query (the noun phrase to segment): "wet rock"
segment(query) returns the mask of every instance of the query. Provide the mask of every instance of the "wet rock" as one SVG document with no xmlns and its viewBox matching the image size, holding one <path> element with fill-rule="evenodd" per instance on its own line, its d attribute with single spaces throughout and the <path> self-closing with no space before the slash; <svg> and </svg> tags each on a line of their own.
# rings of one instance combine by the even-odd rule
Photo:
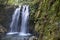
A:
<svg viewBox="0 0 60 40">
<path fill-rule="evenodd" d="M 0 40 L 1 40 L 2 37 L 4 37 L 6 30 L 7 32 L 6 28 L 4 28 L 0 23 Z"/>
<path fill-rule="evenodd" d="M 30 40 L 37 40 L 39 39 L 35 36 L 33 36 L 28 39 Z"/>
</svg>

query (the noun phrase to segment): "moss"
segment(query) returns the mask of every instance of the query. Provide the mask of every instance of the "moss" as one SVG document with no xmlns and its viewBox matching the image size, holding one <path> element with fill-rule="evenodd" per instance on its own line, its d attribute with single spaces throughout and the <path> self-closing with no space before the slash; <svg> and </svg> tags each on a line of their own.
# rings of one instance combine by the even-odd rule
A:
<svg viewBox="0 0 60 40">
<path fill-rule="evenodd" d="M 39 40 L 57 40 L 59 38 L 58 34 L 59 36 L 58 32 L 59 32 L 58 28 L 59 28 L 58 24 L 60 23 L 60 18 L 59 20 L 60 16 L 59 18 L 60 11 L 59 13 L 60 9 L 58 8 L 60 8 L 59 4 L 60 6 L 59 2 L 60 4 L 60 1 L 58 0 L 43 0 L 41 1 L 41 0 L 37 2 L 38 3 L 32 2 L 35 3 L 35 4 L 32 5 L 34 6 L 30 5 L 32 6 L 31 9 L 32 7 L 31 12 L 31 19 L 36 20 L 34 21 L 35 23 L 35 32 L 36 30 L 39 34 L 40 32 Z M 37 10 L 36 7 L 35 5 L 37 5 L 38 4 Z M 32 9 L 33 9 L 33 10 L 32 11 Z M 35 12 L 35 10 L 36 10 L 36 11 Z M 33 17 L 33 18 L 32 19 L 32 17 Z"/>
</svg>

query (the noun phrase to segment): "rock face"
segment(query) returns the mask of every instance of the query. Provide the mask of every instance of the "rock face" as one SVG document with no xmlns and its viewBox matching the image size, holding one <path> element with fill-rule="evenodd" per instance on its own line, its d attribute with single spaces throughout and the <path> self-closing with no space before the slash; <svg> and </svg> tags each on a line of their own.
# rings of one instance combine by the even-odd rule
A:
<svg viewBox="0 0 60 40">
<path fill-rule="evenodd" d="M 9 6 L 11 5 L 1 5 L 4 7 L 0 7 L 0 24 L 1 24 L 7 29 L 8 29 L 10 24 L 12 15 L 14 11 L 16 8 L 17 7 L 13 5 Z"/>
</svg>

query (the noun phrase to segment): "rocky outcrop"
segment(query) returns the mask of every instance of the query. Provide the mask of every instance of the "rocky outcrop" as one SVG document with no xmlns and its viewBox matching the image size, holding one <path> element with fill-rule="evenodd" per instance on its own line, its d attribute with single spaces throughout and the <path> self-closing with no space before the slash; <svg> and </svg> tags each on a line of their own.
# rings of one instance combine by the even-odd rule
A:
<svg viewBox="0 0 60 40">
<path fill-rule="evenodd" d="M 30 40 L 37 40 L 39 39 L 35 36 L 33 36 L 28 39 Z"/>
<path fill-rule="evenodd" d="M 5 27 L 0 24 L 0 40 L 1 40 L 2 36 L 3 38 L 4 36 L 7 31 Z"/>
</svg>

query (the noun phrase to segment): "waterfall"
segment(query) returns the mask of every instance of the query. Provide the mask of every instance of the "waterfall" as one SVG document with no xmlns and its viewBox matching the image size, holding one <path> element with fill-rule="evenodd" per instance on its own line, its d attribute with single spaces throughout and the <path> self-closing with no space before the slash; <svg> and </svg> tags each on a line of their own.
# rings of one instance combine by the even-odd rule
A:
<svg viewBox="0 0 60 40">
<path fill-rule="evenodd" d="M 7 35 L 16 34 L 18 33 L 17 29 L 18 31 L 18 22 L 20 14 L 21 13 L 22 14 L 21 17 L 22 17 L 21 22 L 21 28 L 19 34 L 21 36 L 27 36 L 31 34 L 26 31 L 29 31 L 28 28 L 27 24 L 28 26 L 29 13 L 30 15 L 29 10 L 29 5 L 23 5 L 22 7 L 22 11 L 20 13 L 21 7 L 19 6 L 20 7 L 15 9 L 17 10 L 15 10 L 13 15 L 12 16 L 12 20 L 10 26 L 10 30 L 7 34 Z"/>
<path fill-rule="evenodd" d="M 29 14 L 29 5 L 23 5 L 22 14 L 22 21 L 21 26 L 21 30 L 19 35 L 24 36 L 30 35 L 31 34 L 27 33 L 28 29 L 27 31 L 27 27 L 29 16 L 30 12 Z"/>
<path fill-rule="evenodd" d="M 20 11 L 21 7 L 18 8 L 15 9 L 17 10 L 15 10 L 13 15 L 12 16 L 12 20 L 10 26 L 10 30 L 7 34 L 7 35 L 19 33 L 17 32 L 18 28 L 18 22 L 20 14 Z"/>
</svg>

